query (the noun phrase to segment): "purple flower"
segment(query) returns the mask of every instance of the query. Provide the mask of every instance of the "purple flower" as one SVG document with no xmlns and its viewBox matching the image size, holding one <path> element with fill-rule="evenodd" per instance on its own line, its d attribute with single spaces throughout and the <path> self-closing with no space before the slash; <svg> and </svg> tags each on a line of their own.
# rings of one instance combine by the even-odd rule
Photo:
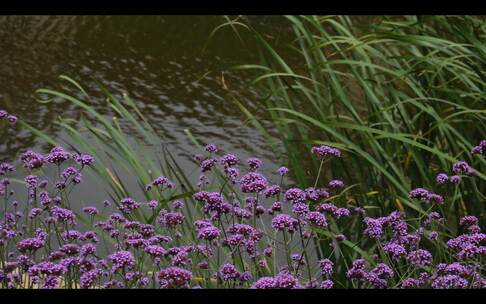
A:
<svg viewBox="0 0 486 304">
<path fill-rule="evenodd" d="M 286 229 L 291 233 L 295 232 L 297 230 L 298 226 L 298 221 L 295 219 L 286 214 L 279 214 L 274 217 L 271 224 L 273 228 L 279 231 L 283 231 Z"/>
<path fill-rule="evenodd" d="M 75 244 L 64 244 L 59 250 L 64 253 L 68 255 L 75 255 L 79 253 L 80 249 L 79 245 Z"/>
<path fill-rule="evenodd" d="M 283 166 L 282 166 L 276 171 L 280 174 L 279 175 L 283 176 L 287 174 L 289 171 L 289 169 L 287 167 Z"/>
<path fill-rule="evenodd" d="M 93 216 L 99 214 L 99 212 L 97 208 L 92 206 L 88 207 L 84 207 L 82 211 L 85 213 Z"/>
<path fill-rule="evenodd" d="M 225 281 L 234 280 L 238 279 L 241 275 L 242 274 L 238 271 L 234 265 L 227 263 L 223 265 L 222 265 L 220 269 L 220 272 L 223 280 Z"/>
<path fill-rule="evenodd" d="M 316 210 L 320 212 L 329 212 L 333 214 L 337 211 L 338 207 L 331 203 L 324 203 L 318 206 L 317 206 Z"/>
<path fill-rule="evenodd" d="M 320 194 L 315 188 L 311 187 L 305 189 L 306 199 L 314 202 L 318 200 L 320 198 Z"/>
<path fill-rule="evenodd" d="M 350 216 L 350 211 L 346 208 L 338 208 L 334 213 L 334 214 L 337 218 L 346 217 Z"/>
<path fill-rule="evenodd" d="M 205 150 L 210 153 L 216 153 L 218 150 L 216 145 L 211 143 L 209 145 L 208 143 L 205 147 Z"/>
<path fill-rule="evenodd" d="M 478 223 L 478 218 L 475 216 L 465 216 L 460 219 L 460 225 L 462 226 L 466 226 L 477 225 Z"/>
<path fill-rule="evenodd" d="M 75 154 L 74 156 L 73 154 L 73 159 L 83 167 L 85 166 L 89 166 L 93 164 L 95 160 L 94 157 L 88 154 L 80 154 L 82 155 Z"/>
<path fill-rule="evenodd" d="M 321 282 L 320 287 L 322 289 L 330 289 L 332 288 L 334 284 L 332 280 L 325 280 Z"/>
<path fill-rule="evenodd" d="M 164 189 L 164 187 L 168 189 L 170 189 L 174 187 L 174 185 L 169 179 L 164 176 L 160 176 L 153 180 L 152 182 L 148 187 L 151 185 L 152 186 L 161 186 L 161 189 Z"/>
<path fill-rule="evenodd" d="M 81 288 L 87 288 L 92 287 L 96 280 L 97 280 L 101 277 L 102 273 L 103 272 L 99 269 L 94 269 L 83 273 L 80 278 L 80 284 Z"/>
<path fill-rule="evenodd" d="M 444 173 L 440 173 L 436 176 L 436 180 L 437 184 L 442 184 L 446 183 L 449 179 L 448 175 Z"/>
<path fill-rule="evenodd" d="M 199 229 L 197 234 L 199 239 L 208 240 L 212 240 L 219 237 L 220 233 L 220 230 L 217 228 L 211 225 L 212 226 L 206 226 Z"/>
<path fill-rule="evenodd" d="M 275 278 L 275 284 L 276 288 L 285 289 L 297 289 L 301 288 L 301 287 L 297 278 L 291 274 L 285 271 L 284 272 L 280 272 Z"/>
<path fill-rule="evenodd" d="M 431 231 L 428 235 L 427 237 L 432 241 L 433 241 L 437 240 L 438 236 L 438 232 L 436 231 Z"/>
<path fill-rule="evenodd" d="M 311 212 L 310 211 L 307 215 L 307 220 L 309 223 L 318 227 L 326 228 L 328 225 L 325 215 L 319 212 L 315 211 Z"/>
<path fill-rule="evenodd" d="M 240 179 L 240 184 L 242 192 L 249 193 L 257 193 L 263 191 L 268 185 L 267 179 L 262 175 L 258 173 L 254 172 L 249 172 Z"/>
<path fill-rule="evenodd" d="M 471 149 L 471 154 L 473 154 L 486 155 L 486 140 L 482 140 L 478 146 L 476 146 Z"/>
<path fill-rule="evenodd" d="M 430 194 L 431 193 L 427 190 L 422 188 L 418 188 L 411 190 L 409 193 L 409 197 L 412 199 L 418 199 L 422 201 L 427 201 Z"/>
<path fill-rule="evenodd" d="M 178 200 L 177 200 L 173 202 L 172 203 L 172 207 L 175 209 L 180 209 L 184 207 L 184 203 L 182 201 Z"/>
<path fill-rule="evenodd" d="M 457 275 L 447 275 L 443 276 L 440 276 L 434 279 L 431 285 L 432 289 L 450 289 L 467 288 L 468 286 L 468 282 L 466 279 L 462 278 Z"/>
<path fill-rule="evenodd" d="M 31 190 L 36 188 L 38 183 L 38 179 L 36 175 L 28 175 L 24 180 L 27 185 L 28 188 L 31 189 Z"/>
<path fill-rule="evenodd" d="M 132 211 L 138 209 L 142 205 L 131 198 L 125 198 L 120 201 L 120 207 L 119 207 L 121 211 L 127 214 L 130 214 Z"/>
<path fill-rule="evenodd" d="M 383 263 L 379 263 L 370 271 L 382 278 L 387 279 L 391 278 L 394 274 L 394 272 L 388 265 Z"/>
<path fill-rule="evenodd" d="M 28 238 L 20 241 L 17 245 L 17 249 L 21 252 L 33 252 L 41 248 L 45 245 L 45 241 L 43 239 L 39 238 Z"/>
<path fill-rule="evenodd" d="M 0 119 L 4 118 L 8 116 L 8 112 L 4 110 L 0 110 Z"/>
<path fill-rule="evenodd" d="M 420 249 L 408 253 L 407 257 L 407 261 L 413 265 L 418 266 L 427 266 L 431 264 L 432 260 L 432 256 L 430 252 L 426 250 Z"/>
<path fill-rule="evenodd" d="M 71 158 L 72 157 L 71 153 L 70 153 L 66 151 L 61 147 L 56 147 L 51 150 L 51 151 L 46 157 L 46 161 L 51 163 L 58 164 L 59 164 Z"/>
<path fill-rule="evenodd" d="M 235 165 L 239 162 L 239 160 L 237 156 L 232 154 L 226 154 L 220 158 L 220 163 L 225 167 L 231 167 Z"/>
<path fill-rule="evenodd" d="M 332 275 L 333 271 L 333 268 L 334 264 L 331 260 L 327 259 L 324 259 L 319 261 L 319 266 L 323 275 L 327 275 L 328 276 Z"/>
<path fill-rule="evenodd" d="M 213 166 L 217 164 L 217 160 L 212 158 L 211 159 L 207 159 L 202 161 L 200 165 L 202 172 L 205 172 L 210 170 Z"/>
<path fill-rule="evenodd" d="M 454 175 L 450 177 L 450 182 L 454 184 L 458 184 L 461 180 L 461 176 L 457 175 Z"/>
<path fill-rule="evenodd" d="M 382 228 L 383 222 L 379 219 L 375 219 L 367 217 L 362 221 L 367 225 L 367 227 L 364 231 L 364 234 L 369 237 L 375 239 L 377 239 L 381 237 L 383 233 L 383 226 Z"/>
<path fill-rule="evenodd" d="M 311 148 L 311 153 L 315 154 L 320 158 L 330 155 L 329 156 L 341 157 L 341 152 L 339 149 L 330 147 L 325 145 L 321 145 L 323 146 L 315 146 Z"/>
<path fill-rule="evenodd" d="M 7 119 L 9 122 L 9 123 L 14 124 L 17 122 L 17 117 L 13 115 L 9 115 L 8 114 Z"/>
<path fill-rule="evenodd" d="M 251 287 L 253 289 L 273 289 L 277 287 L 277 283 L 275 278 L 271 277 L 262 277 L 256 281 Z"/>
<path fill-rule="evenodd" d="M 158 219 L 158 223 L 162 225 L 167 227 L 172 228 L 183 223 L 184 217 L 183 213 L 177 212 L 166 212 L 168 213 L 163 213 L 159 215 Z"/>
<path fill-rule="evenodd" d="M 9 163 L 3 162 L 4 163 L 0 163 L 0 176 L 3 175 L 4 175 L 8 172 L 13 172 L 15 169 L 15 167 Z"/>
<path fill-rule="evenodd" d="M 302 190 L 298 188 L 291 188 L 286 191 L 284 195 L 285 199 L 293 204 L 297 203 L 301 203 L 305 202 L 306 198 L 306 193 Z"/>
<path fill-rule="evenodd" d="M 282 203 L 278 201 L 277 201 L 273 203 L 272 204 L 271 210 L 275 212 L 276 211 L 281 211 L 282 209 Z"/>
<path fill-rule="evenodd" d="M 307 204 L 303 203 L 294 203 L 292 207 L 292 211 L 296 214 L 300 216 L 304 216 L 309 212 L 309 208 Z"/>
<path fill-rule="evenodd" d="M 328 184 L 329 188 L 334 189 L 338 189 L 343 187 L 344 186 L 344 182 L 340 180 L 331 180 Z"/>
<path fill-rule="evenodd" d="M 149 208 L 153 210 L 157 208 L 158 204 L 159 203 L 155 200 L 152 200 L 147 203 L 147 204 Z"/>
<path fill-rule="evenodd" d="M 416 288 L 421 286 L 422 284 L 423 283 L 419 280 L 414 278 L 405 278 L 402 283 L 401 286 L 401 288 L 405 289 Z"/>
<path fill-rule="evenodd" d="M 249 165 L 250 169 L 254 171 L 255 170 L 259 169 L 263 164 L 261 160 L 257 158 L 253 157 L 247 160 L 247 164 Z"/>
<path fill-rule="evenodd" d="M 267 198 L 272 197 L 278 195 L 280 193 L 281 189 L 279 185 L 271 185 L 265 189 L 263 193 L 266 199 Z"/>
<path fill-rule="evenodd" d="M 232 167 L 228 167 L 224 170 L 228 177 L 230 181 L 234 184 L 236 184 L 239 174 L 239 170 L 236 168 Z"/>
<path fill-rule="evenodd" d="M 53 206 L 52 208 L 51 206 L 51 211 L 58 222 L 72 222 L 74 221 L 76 216 L 75 215 L 71 210 L 59 207 L 60 206 Z"/>
<path fill-rule="evenodd" d="M 452 168 L 453 172 L 459 175 L 460 174 L 465 174 L 469 176 L 474 175 L 474 169 L 470 167 L 468 163 L 464 161 L 460 161 L 458 162 L 453 164 Z"/>
<path fill-rule="evenodd" d="M 121 269 L 128 268 L 128 269 L 132 269 L 133 268 L 135 264 L 135 260 L 131 252 L 127 251 L 118 251 L 108 256 L 108 260 L 110 260 L 113 264 L 112 268 L 112 272 L 114 273 Z"/>
<path fill-rule="evenodd" d="M 40 168 L 46 161 L 46 159 L 40 154 L 30 150 L 21 155 L 21 160 L 25 168 L 32 170 Z"/>
<path fill-rule="evenodd" d="M 29 219 L 33 219 L 39 215 L 43 210 L 39 208 L 33 208 L 28 212 L 30 213 L 28 215 Z"/>
<path fill-rule="evenodd" d="M 145 253 L 146 252 L 153 257 L 162 257 L 166 255 L 167 253 L 167 251 L 162 247 L 158 245 L 149 245 L 144 248 Z"/>
<path fill-rule="evenodd" d="M 189 288 L 189 283 L 192 278 L 192 273 L 188 271 L 178 267 L 172 266 L 174 267 L 169 267 L 157 273 L 158 277 L 160 286 L 164 288 Z"/>
<path fill-rule="evenodd" d="M 80 250 L 80 255 L 83 256 L 94 255 L 96 252 L 96 246 L 90 243 L 83 245 Z"/>
</svg>

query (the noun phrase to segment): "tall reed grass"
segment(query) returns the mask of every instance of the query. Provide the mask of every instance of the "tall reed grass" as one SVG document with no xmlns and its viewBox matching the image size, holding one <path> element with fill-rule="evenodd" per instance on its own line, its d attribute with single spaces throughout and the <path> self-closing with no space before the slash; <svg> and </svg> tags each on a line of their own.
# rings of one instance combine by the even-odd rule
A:
<svg viewBox="0 0 486 304">
<path fill-rule="evenodd" d="M 308 184 L 318 171 L 319 163 L 303 155 L 314 144 L 326 144 L 345 150 L 349 156 L 329 166 L 326 171 L 356 184 L 347 198 L 349 203 L 376 207 L 384 213 L 395 208 L 423 213 L 424 209 L 407 197 L 409 190 L 419 185 L 435 188 L 435 173 L 447 172 L 453 162 L 466 160 L 478 168 L 485 166 L 485 159 L 472 159 L 468 148 L 486 136 L 485 101 L 486 27 L 482 17 L 462 16 L 404 16 L 361 18 L 345 16 L 284 16 L 285 21 L 292 29 L 292 42 L 286 46 L 291 52 L 279 53 L 275 40 L 259 33 L 244 16 L 227 20 L 214 31 L 232 30 L 242 37 L 255 40 L 258 47 L 259 62 L 236 66 L 232 69 L 254 72 L 255 78 L 249 85 L 257 85 L 261 93 L 260 105 L 266 109 L 279 132 L 279 138 L 271 138 L 258 122 L 257 118 L 239 100 L 237 92 L 230 92 L 235 102 L 271 142 L 283 141 L 293 174 L 301 187 Z M 457 218 L 466 213 L 484 215 L 485 205 L 486 176 L 479 173 L 479 180 L 462 183 L 460 191 L 449 195 L 458 197 L 446 216 Z"/>
</svg>

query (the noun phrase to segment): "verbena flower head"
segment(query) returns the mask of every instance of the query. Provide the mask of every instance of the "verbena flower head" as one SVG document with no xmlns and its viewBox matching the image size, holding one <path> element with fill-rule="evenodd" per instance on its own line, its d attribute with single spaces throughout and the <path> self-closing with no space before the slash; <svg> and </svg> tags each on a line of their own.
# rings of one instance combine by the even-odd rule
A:
<svg viewBox="0 0 486 304">
<path fill-rule="evenodd" d="M 341 180 L 331 180 L 328 184 L 329 188 L 334 189 L 338 189 L 343 187 L 344 186 L 344 182 Z"/>
<path fill-rule="evenodd" d="M 262 175 L 258 173 L 254 172 L 250 172 L 246 174 L 240 179 L 240 185 L 242 192 L 249 193 L 257 193 L 263 191 L 268 185 L 267 179 Z"/>
<path fill-rule="evenodd" d="M 72 154 L 66 151 L 61 147 L 54 147 L 46 157 L 46 161 L 50 163 L 59 164 L 71 158 Z"/>
<path fill-rule="evenodd" d="M 174 183 L 171 182 L 167 177 L 163 176 L 160 176 L 153 180 L 151 184 L 147 185 L 148 186 L 146 188 L 150 189 L 152 185 L 153 186 L 159 186 L 159 188 L 164 189 L 171 189 L 174 187 Z"/>
<path fill-rule="evenodd" d="M 317 158 L 322 158 L 326 156 L 330 156 L 341 157 L 341 152 L 339 149 L 330 147 L 325 145 L 321 145 L 323 146 L 315 146 L 311 148 L 311 153 L 312 153 L 319 157 Z"/>
<path fill-rule="evenodd" d="M 444 173 L 440 173 L 436 176 L 436 180 L 437 184 L 442 184 L 446 183 L 449 179 L 448 175 Z"/>
<path fill-rule="evenodd" d="M 377 219 L 366 217 L 363 221 L 366 225 L 367 226 L 364 232 L 365 235 L 371 238 L 376 239 L 380 238 L 383 234 L 383 222 L 381 219 Z"/>
<path fill-rule="evenodd" d="M 82 211 L 85 213 L 93 216 L 99 214 L 99 212 L 97 208 L 92 206 L 88 207 L 84 207 Z"/>
<path fill-rule="evenodd" d="M 225 263 L 227 264 L 222 265 L 220 269 L 220 273 L 223 280 L 225 281 L 234 280 L 238 279 L 241 275 L 241 274 L 236 268 L 233 264 Z"/>
<path fill-rule="evenodd" d="M 211 225 L 210 226 L 206 226 L 199 229 L 197 234 L 199 239 L 208 240 L 212 240 L 218 238 L 220 235 L 220 230 L 217 228 Z"/>
<path fill-rule="evenodd" d="M 210 170 L 211 168 L 217 164 L 217 160 L 212 158 L 204 160 L 203 160 L 200 165 L 201 169 L 202 172 L 206 172 Z"/>
<path fill-rule="evenodd" d="M 417 266 L 427 266 L 431 264 L 432 260 L 432 256 L 430 252 L 426 250 L 422 249 L 417 249 L 419 250 L 411 251 L 407 256 L 407 261 L 411 264 Z"/>
<path fill-rule="evenodd" d="M 286 201 L 293 203 L 291 204 L 300 203 L 304 203 L 306 199 L 306 193 L 302 190 L 298 188 L 291 188 L 286 191 L 284 195 Z"/>
<path fill-rule="evenodd" d="M 207 144 L 205 147 L 205 149 L 207 152 L 214 153 L 218 152 L 217 146 L 215 144 L 209 143 L 211 144 Z"/>
<path fill-rule="evenodd" d="M 454 184 L 458 184 L 461 180 L 461 176 L 457 175 L 454 175 L 450 177 L 450 182 Z"/>
<path fill-rule="evenodd" d="M 260 168 L 263 164 L 261 160 L 257 158 L 253 157 L 252 157 L 248 159 L 247 162 L 248 165 L 251 170 L 256 170 Z"/>
<path fill-rule="evenodd" d="M 189 288 L 190 286 L 189 284 L 192 278 L 192 274 L 191 272 L 181 268 L 173 266 L 174 267 L 169 267 L 160 271 L 157 274 L 159 281 L 160 286 L 163 288 Z"/>
<path fill-rule="evenodd" d="M 7 116 L 7 119 L 9 123 L 14 124 L 17 122 L 17 117 L 14 115 L 11 114 Z"/>
<path fill-rule="evenodd" d="M 324 259 L 319 261 L 319 266 L 322 274 L 325 275 L 329 276 L 332 275 L 333 271 L 334 264 L 331 260 L 327 259 Z"/>
<path fill-rule="evenodd" d="M 74 160 L 83 167 L 87 166 L 91 166 L 94 162 L 95 161 L 94 157 L 88 154 L 74 154 L 73 157 Z"/>
<path fill-rule="evenodd" d="M 321 282 L 320 287 L 322 289 L 331 289 L 333 287 L 334 283 L 332 280 L 325 280 Z"/>
<path fill-rule="evenodd" d="M 108 256 L 108 260 L 110 260 L 113 264 L 112 268 L 112 272 L 115 273 L 121 269 L 131 269 L 133 268 L 135 264 L 135 260 L 131 252 L 127 251 L 118 251 Z"/>
<path fill-rule="evenodd" d="M 120 207 L 119 207 L 121 211 L 127 214 L 130 214 L 132 211 L 137 209 L 141 207 L 141 204 L 137 202 L 134 199 L 130 198 L 125 198 L 121 200 L 119 204 Z"/>
<path fill-rule="evenodd" d="M 230 167 L 234 166 L 239 163 L 239 159 L 236 155 L 232 154 L 226 154 L 220 158 L 220 163 L 225 167 Z"/>
<path fill-rule="evenodd" d="M 471 154 L 477 154 L 485 156 L 486 154 L 486 140 L 482 140 L 479 145 L 472 148 L 471 150 Z"/>
<path fill-rule="evenodd" d="M 25 168 L 32 170 L 40 168 L 47 161 L 44 156 L 40 154 L 30 150 L 22 154 L 21 158 L 20 158 Z"/>
<path fill-rule="evenodd" d="M 281 166 L 277 171 L 279 175 L 283 176 L 287 174 L 289 171 L 289 169 L 287 167 L 283 166 Z"/>
<path fill-rule="evenodd" d="M 280 214 L 275 216 L 272 220 L 271 224 L 273 228 L 279 231 L 283 231 L 286 230 L 291 233 L 295 232 L 297 230 L 298 226 L 298 221 L 290 216 L 286 214 Z"/>
<path fill-rule="evenodd" d="M 474 174 L 474 169 L 470 167 L 468 163 L 465 161 L 461 161 L 454 163 L 452 167 L 453 172 L 460 175 L 461 174 L 465 174 L 469 176 L 475 175 Z"/>
<path fill-rule="evenodd" d="M 328 226 L 327 220 L 324 214 L 321 213 L 316 211 L 314 211 L 308 213 L 306 218 L 309 223 L 318 227 L 325 228 Z"/>
<path fill-rule="evenodd" d="M 262 277 L 256 281 L 251 287 L 253 289 L 273 289 L 277 288 L 277 283 L 275 278 L 271 277 Z"/>
</svg>

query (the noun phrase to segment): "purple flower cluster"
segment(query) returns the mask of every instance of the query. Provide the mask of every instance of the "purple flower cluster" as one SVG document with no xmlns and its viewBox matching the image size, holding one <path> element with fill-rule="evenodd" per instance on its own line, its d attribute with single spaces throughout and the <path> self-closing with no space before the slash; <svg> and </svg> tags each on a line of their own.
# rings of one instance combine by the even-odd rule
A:
<svg viewBox="0 0 486 304">
<path fill-rule="evenodd" d="M 15 115 L 11 114 L 4 110 L 0 110 L 0 120 L 5 119 L 9 122 L 9 123 L 14 124 L 17 122 L 17 117 Z"/>
<path fill-rule="evenodd" d="M 257 158 L 247 159 L 248 166 L 239 180 L 238 156 L 229 153 L 218 159 L 200 157 L 200 165 L 204 172 L 204 186 L 190 197 L 183 193 L 187 205 L 176 199 L 163 200 L 147 190 L 145 208 L 133 198 L 127 197 L 99 209 L 94 206 L 84 207 L 78 217 L 68 204 L 71 187 L 81 182 L 80 171 L 94 164 L 94 159 L 86 154 L 70 153 L 57 146 L 46 156 L 30 151 L 21 155 L 21 161 L 28 174 L 24 179 L 28 200 L 11 201 L 8 177 L 16 168 L 8 163 L 0 163 L 0 175 L 5 176 L 1 183 L 7 204 L 0 218 L 0 259 L 0 287 L 7 288 L 39 287 L 44 288 L 227 288 L 282 289 L 354 287 L 363 288 L 486 288 L 486 278 L 483 270 L 486 235 L 481 232 L 482 217 L 464 216 L 458 221 L 460 234 L 451 237 L 453 229 L 443 230 L 447 217 L 441 214 L 450 199 L 423 188 L 412 189 L 409 194 L 410 198 L 431 203 L 428 210 L 419 216 L 409 216 L 413 210 L 395 211 L 383 215 L 370 208 L 365 218 L 365 208 L 354 200 L 332 193 L 345 186 L 343 181 L 335 179 L 323 184 L 325 188 L 314 187 L 300 188 L 283 184 L 283 176 L 289 171 L 285 167 L 279 168 L 280 184 L 271 184 L 263 174 L 263 163 Z M 56 181 L 48 183 L 34 170 L 51 165 L 59 171 Z M 146 187 L 176 190 L 175 184 L 161 175 Z M 322 145 L 311 151 L 320 158 L 327 156 L 341 156 L 340 150 Z M 453 171 L 459 175 L 471 175 L 470 166 L 464 162 L 453 164 Z M 435 178 L 441 189 L 454 178 L 442 173 Z M 214 186 L 212 181 L 216 171 L 212 167 L 222 169 L 222 184 Z M 341 262 L 343 258 L 353 261 L 344 277 L 341 272 L 345 267 Z M 205 148 L 209 155 L 218 152 L 217 146 L 209 144 Z M 319 258 L 309 257 L 309 250 L 315 249 Z M 351 233 L 358 228 L 365 237 Z M 347 250 L 351 244 L 357 250 Z M 482 145 L 477 154 L 483 154 Z"/>
<path fill-rule="evenodd" d="M 339 149 L 331 147 L 324 145 L 320 146 L 315 146 L 311 148 L 311 153 L 312 153 L 318 156 L 318 158 L 322 158 L 326 156 L 330 156 L 341 157 L 341 152 Z"/>
</svg>

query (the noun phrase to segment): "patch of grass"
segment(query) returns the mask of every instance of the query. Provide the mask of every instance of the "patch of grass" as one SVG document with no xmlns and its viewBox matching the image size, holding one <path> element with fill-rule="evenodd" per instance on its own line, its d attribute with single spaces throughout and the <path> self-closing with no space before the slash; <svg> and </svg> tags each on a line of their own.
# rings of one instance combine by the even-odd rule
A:
<svg viewBox="0 0 486 304">
<path fill-rule="evenodd" d="M 348 16 L 284 16 L 292 31 L 292 42 L 287 46 L 291 51 L 281 55 L 270 39 L 261 35 L 245 17 L 227 21 L 216 30 L 247 31 L 258 46 L 259 62 L 233 67 L 242 70 L 253 71 L 256 78 L 248 85 L 256 85 L 261 93 L 260 105 L 267 110 L 279 133 L 279 138 L 273 138 L 259 125 L 258 120 L 239 100 L 235 92 L 230 92 L 237 105 L 272 142 L 283 141 L 291 169 L 298 184 L 302 187 L 314 178 L 319 166 L 317 161 L 304 156 L 313 144 L 325 144 L 345 150 L 348 156 L 326 168 L 324 178 L 333 176 L 358 185 L 350 194 L 354 201 L 364 206 L 379 206 L 380 213 L 402 208 L 411 211 L 424 212 L 420 205 L 407 198 L 408 191 L 415 187 L 437 188 L 434 176 L 440 172 L 451 173 L 451 165 L 458 160 L 466 160 L 480 171 L 486 164 L 484 159 L 472 157 L 468 150 L 486 137 L 485 67 L 486 61 L 486 27 L 482 17 L 462 16 L 410 16 L 374 17 L 364 21 Z M 478 172 L 478 179 L 462 183 L 453 204 L 445 216 L 457 218 L 467 213 L 483 216 L 485 211 L 486 176 Z"/>
</svg>

